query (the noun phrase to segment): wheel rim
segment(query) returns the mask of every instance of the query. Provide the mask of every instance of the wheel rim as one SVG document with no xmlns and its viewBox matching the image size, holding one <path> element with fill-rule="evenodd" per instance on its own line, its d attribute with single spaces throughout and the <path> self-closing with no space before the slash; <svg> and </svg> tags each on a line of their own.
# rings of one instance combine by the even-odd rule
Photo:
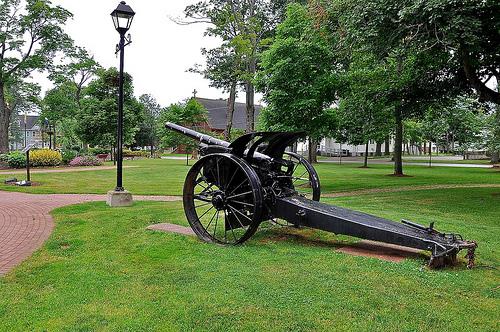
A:
<svg viewBox="0 0 500 332">
<path fill-rule="evenodd" d="M 292 183 L 295 189 L 300 195 L 312 200 L 316 201 L 320 201 L 320 187 L 319 178 L 316 171 L 310 163 L 299 155 L 295 153 L 289 152 L 285 152 L 283 158 L 293 163 L 294 167 L 291 173 Z"/>
<path fill-rule="evenodd" d="M 211 154 L 199 160 L 188 172 L 184 188 L 184 207 L 187 218 L 193 230 L 199 238 L 207 242 L 214 242 L 222 244 L 240 244 L 254 234 L 259 225 L 262 207 L 262 199 L 258 177 L 250 166 L 240 159 L 231 155 L 221 154 Z"/>
</svg>

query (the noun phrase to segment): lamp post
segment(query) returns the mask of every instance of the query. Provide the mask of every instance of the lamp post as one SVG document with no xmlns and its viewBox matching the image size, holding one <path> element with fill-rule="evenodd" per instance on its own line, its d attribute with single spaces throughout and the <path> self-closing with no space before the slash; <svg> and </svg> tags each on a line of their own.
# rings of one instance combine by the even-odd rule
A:
<svg viewBox="0 0 500 332">
<path fill-rule="evenodd" d="M 132 197 L 130 193 L 124 190 L 123 183 L 123 173 L 122 169 L 123 155 L 123 112 L 124 94 L 123 90 L 124 80 L 124 47 L 131 43 L 130 34 L 127 39 L 125 35 L 130 28 L 132 22 L 135 14 L 131 7 L 126 4 L 125 1 L 121 1 L 117 8 L 111 13 L 114 25 L 120 36 L 119 44 L 117 45 L 116 52 L 120 54 L 119 85 L 118 108 L 117 131 L 117 181 L 115 190 L 108 193 L 108 205 L 113 206 L 127 206 L 132 204 Z"/>
</svg>

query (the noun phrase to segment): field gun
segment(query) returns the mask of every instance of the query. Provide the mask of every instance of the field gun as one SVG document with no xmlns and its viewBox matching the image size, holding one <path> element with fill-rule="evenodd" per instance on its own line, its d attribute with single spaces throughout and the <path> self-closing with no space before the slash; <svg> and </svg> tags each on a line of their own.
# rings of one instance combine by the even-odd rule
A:
<svg viewBox="0 0 500 332">
<path fill-rule="evenodd" d="M 243 243 L 253 235 L 262 222 L 284 220 L 297 227 L 308 227 L 338 234 L 414 248 L 431 252 L 429 266 L 434 268 L 456 263 L 459 250 L 467 249 L 467 265 L 470 269 L 474 264 L 474 252 L 477 246 L 476 242 L 464 240 L 459 234 L 437 232 L 432 222 L 428 227 L 403 219 L 401 223 L 364 213 L 319 202 L 321 193 L 320 180 L 314 167 L 302 156 L 285 150 L 299 139 L 306 135 L 301 132 L 258 132 L 246 134 L 230 143 L 173 123 L 166 123 L 167 128 L 199 141 L 201 158 L 189 170 L 183 187 L 183 203 L 186 217 L 196 235 L 203 241 L 231 245 Z"/>
</svg>

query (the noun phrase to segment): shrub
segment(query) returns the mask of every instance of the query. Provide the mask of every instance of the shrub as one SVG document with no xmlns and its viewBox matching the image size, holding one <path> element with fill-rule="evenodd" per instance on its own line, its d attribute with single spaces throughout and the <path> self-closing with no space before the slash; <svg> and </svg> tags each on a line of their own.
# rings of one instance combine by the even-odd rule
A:
<svg viewBox="0 0 500 332">
<path fill-rule="evenodd" d="M 57 166 L 61 164 L 62 160 L 62 154 L 58 151 L 46 149 L 42 149 L 40 150 L 34 150 L 30 151 L 30 163 L 33 167 L 50 166 Z"/>
<path fill-rule="evenodd" d="M 86 155 L 88 156 L 79 156 L 74 158 L 69 164 L 69 165 L 74 167 L 77 166 L 97 166 L 102 165 L 102 163 L 99 159 L 94 156 L 90 156 Z"/>
<path fill-rule="evenodd" d="M 0 154 L 0 163 L 8 163 L 8 154 Z"/>
<path fill-rule="evenodd" d="M 92 155 L 105 154 L 106 154 L 110 153 L 110 149 L 97 147 L 93 147 L 95 148 L 89 148 L 88 150 L 88 154 Z"/>
<path fill-rule="evenodd" d="M 148 157 L 149 155 L 150 154 L 146 151 L 138 150 L 139 151 L 134 151 L 125 149 L 124 151 L 123 149 L 123 157 Z"/>
<path fill-rule="evenodd" d="M 70 163 L 78 154 L 78 152 L 73 150 L 63 150 L 62 153 L 62 163 L 66 165 Z"/>
<path fill-rule="evenodd" d="M 23 152 L 15 151 L 8 154 L 7 155 L 7 162 L 10 168 L 22 168 L 26 166 L 26 156 Z"/>
</svg>

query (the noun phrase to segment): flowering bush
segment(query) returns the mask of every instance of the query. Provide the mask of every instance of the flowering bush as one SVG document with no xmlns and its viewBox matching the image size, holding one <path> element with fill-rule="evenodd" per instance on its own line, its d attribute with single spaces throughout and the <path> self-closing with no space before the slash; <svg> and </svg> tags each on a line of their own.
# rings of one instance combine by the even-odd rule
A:
<svg viewBox="0 0 500 332">
<path fill-rule="evenodd" d="M 42 149 L 40 150 L 31 150 L 29 154 L 30 154 L 30 163 L 33 167 L 46 166 L 57 166 L 61 164 L 62 160 L 62 154 L 58 151 L 46 149 Z"/>
<path fill-rule="evenodd" d="M 99 159 L 94 156 L 90 156 L 86 155 L 87 156 L 79 156 L 74 158 L 69 164 L 71 166 L 97 166 L 102 165 L 102 163 Z"/>
</svg>

